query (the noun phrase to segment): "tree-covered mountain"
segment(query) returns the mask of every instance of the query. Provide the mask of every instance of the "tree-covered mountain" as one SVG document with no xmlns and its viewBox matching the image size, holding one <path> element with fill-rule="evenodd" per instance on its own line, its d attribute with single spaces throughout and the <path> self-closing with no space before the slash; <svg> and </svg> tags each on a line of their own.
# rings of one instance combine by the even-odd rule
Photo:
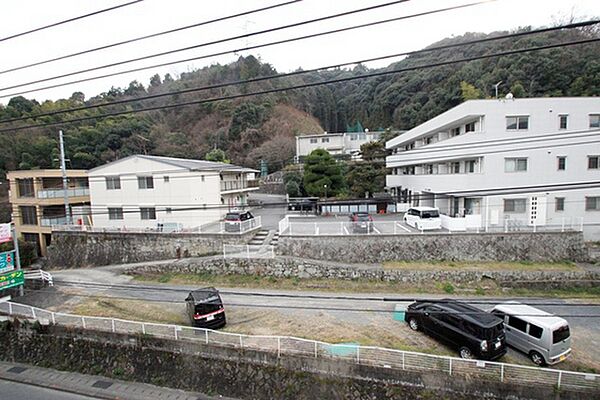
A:
<svg viewBox="0 0 600 400">
<path fill-rule="evenodd" d="M 343 131 L 358 121 L 371 130 L 382 128 L 408 129 L 458 104 L 468 98 L 492 97 L 494 83 L 501 81 L 500 95 L 510 91 L 517 97 L 562 96 L 600 96 L 600 46 L 598 42 L 505 56 L 430 68 L 419 68 L 430 64 L 516 49 L 598 37 L 598 29 L 579 29 L 526 36 L 415 54 L 377 71 L 359 65 L 351 69 L 338 69 L 300 74 L 288 77 L 216 88 L 203 91 L 79 111 L 0 125 L 1 129 L 26 123 L 55 122 L 76 118 L 100 116 L 105 113 L 126 111 L 225 96 L 231 96 L 291 86 L 360 76 L 371 73 L 415 68 L 409 71 L 269 94 L 90 120 L 56 126 L 1 133 L 4 150 L 0 157 L 0 170 L 57 167 L 58 149 L 58 128 L 65 132 L 67 154 L 73 168 L 90 168 L 130 154 L 141 153 L 182 157 L 201 158 L 215 148 L 223 149 L 230 162 L 256 168 L 261 159 L 267 160 L 270 171 L 280 169 L 293 158 L 295 146 L 294 136 L 299 134 Z M 169 75 L 151 77 L 147 87 L 134 80 L 127 88 L 114 88 L 86 100 L 82 93 L 76 92 L 68 99 L 40 103 L 21 97 L 12 98 L 6 106 L 0 106 L 0 120 L 23 117 L 65 109 L 181 90 L 274 75 L 278 72 L 270 65 L 248 55 L 228 65 L 213 65 L 173 78 Z M 473 33 L 442 40 L 428 48 L 464 42 L 507 33 L 499 32 L 489 35 Z"/>
</svg>

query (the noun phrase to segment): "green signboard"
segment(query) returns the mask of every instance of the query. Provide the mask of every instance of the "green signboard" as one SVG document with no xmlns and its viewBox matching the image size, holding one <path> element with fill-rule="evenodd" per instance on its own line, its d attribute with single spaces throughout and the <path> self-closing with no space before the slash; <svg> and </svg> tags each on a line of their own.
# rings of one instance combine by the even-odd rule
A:
<svg viewBox="0 0 600 400">
<path fill-rule="evenodd" d="M 15 263 L 14 252 L 15 251 L 10 251 L 6 252 L 0 253 L 0 274 L 14 270 Z"/>
<path fill-rule="evenodd" d="M 24 284 L 24 275 L 23 270 L 19 270 L 0 275 L 0 290 L 2 290 L 22 285 Z"/>
</svg>

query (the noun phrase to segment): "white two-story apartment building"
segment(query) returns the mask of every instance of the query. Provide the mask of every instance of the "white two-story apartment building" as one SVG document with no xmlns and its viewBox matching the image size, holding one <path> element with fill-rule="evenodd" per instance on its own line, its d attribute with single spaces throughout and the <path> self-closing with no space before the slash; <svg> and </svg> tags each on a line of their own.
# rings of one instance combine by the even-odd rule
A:
<svg viewBox="0 0 600 400">
<path fill-rule="evenodd" d="M 326 150 L 331 154 L 335 156 L 346 156 L 354 160 L 361 159 L 360 148 L 363 144 L 378 140 L 382 132 L 370 132 L 366 130 L 363 132 L 352 132 L 334 133 L 312 134 L 296 136 L 296 160 L 300 162 L 313 151 L 317 149 L 322 149 Z"/>
<path fill-rule="evenodd" d="M 397 198 L 401 208 L 410 205 L 436 206 L 447 216 L 468 218 L 467 225 L 474 227 L 502 226 L 510 223 L 530 226 L 584 224 L 585 239 L 600 239 L 600 98 L 531 98 L 527 99 L 476 100 L 465 102 L 387 142 L 385 146 L 393 152 L 386 160 L 392 174 L 387 176 L 387 186 Z"/>
<path fill-rule="evenodd" d="M 220 220 L 228 210 L 246 205 L 248 192 L 258 189 L 255 179 L 256 170 L 218 162 L 143 155 L 133 155 L 104 165 L 88 171 L 91 205 L 94 216 L 93 223 L 95 227 L 117 228 L 156 228 L 158 224 L 178 224 L 185 228 L 193 228 Z"/>
</svg>

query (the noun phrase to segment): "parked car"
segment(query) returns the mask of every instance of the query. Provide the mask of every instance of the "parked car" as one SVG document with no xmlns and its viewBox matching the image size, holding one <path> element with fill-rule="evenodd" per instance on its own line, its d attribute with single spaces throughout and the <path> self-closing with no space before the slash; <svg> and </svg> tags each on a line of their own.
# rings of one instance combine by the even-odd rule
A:
<svg viewBox="0 0 600 400">
<path fill-rule="evenodd" d="M 552 365 L 565 360 L 571 353 L 571 343 L 569 323 L 564 319 L 533 307 L 515 302 L 508 302 L 494 306 L 492 313 L 504 320 L 507 344 L 527 354 L 537 366 Z"/>
<path fill-rule="evenodd" d="M 255 226 L 255 222 L 254 217 L 249 211 L 232 211 L 227 213 L 224 220 L 225 224 L 225 232 L 241 232 L 246 230 Z M 248 223 L 244 224 L 245 221 L 248 221 Z"/>
<path fill-rule="evenodd" d="M 223 303 L 218 290 L 213 287 L 207 287 L 191 291 L 185 301 L 187 310 L 192 326 L 201 328 L 218 329 L 226 325 L 226 317 Z"/>
<path fill-rule="evenodd" d="M 373 220 L 372 216 L 367 213 L 354 213 L 350 215 L 350 220 L 352 223 L 352 231 L 355 233 L 369 233 L 373 231 Z"/>
<path fill-rule="evenodd" d="M 408 209 L 403 218 L 405 223 L 417 229 L 422 230 L 430 230 L 441 229 L 441 220 L 438 208 L 430 207 L 412 207 Z"/>
<path fill-rule="evenodd" d="M 502 319 L 470 305 L 452 300 L 441 300 L 436 302 L 424 301 L 418 301 L 408 306 L 405 315 L 405 320 L 412 330 L 421 330 L 429 335 L 442 341 L 457 349 L 461 358 L 470 359 L 474 358 L 490 360 L 498 359 L 506 353 L 505 335 Z"/>
</svg>

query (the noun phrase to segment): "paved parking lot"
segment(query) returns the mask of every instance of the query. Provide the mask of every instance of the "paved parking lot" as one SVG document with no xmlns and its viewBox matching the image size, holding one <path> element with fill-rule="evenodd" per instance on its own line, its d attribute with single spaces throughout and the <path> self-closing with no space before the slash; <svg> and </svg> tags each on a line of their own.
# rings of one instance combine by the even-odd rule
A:
<svg viewBox="0 0 600 400">
<path fill-rule="evenodd" d="M 373 221 L 370 229 L 362 228 L 357 224 L 352 223 L 348 216 L 305 216 L 298 214 L 289 218 L 290 222 L 290 228 L 286 231 L 281 233 L 295 235 L 375 235 L 408 234 L 421 233 L 421 231 L 410 226 L 402 221 L 402 214 L 373 215 Z M 425 233 L 448 233 L 447 229 L 438 229 L 440 230 L 425 231 Z"/>
</svg>

